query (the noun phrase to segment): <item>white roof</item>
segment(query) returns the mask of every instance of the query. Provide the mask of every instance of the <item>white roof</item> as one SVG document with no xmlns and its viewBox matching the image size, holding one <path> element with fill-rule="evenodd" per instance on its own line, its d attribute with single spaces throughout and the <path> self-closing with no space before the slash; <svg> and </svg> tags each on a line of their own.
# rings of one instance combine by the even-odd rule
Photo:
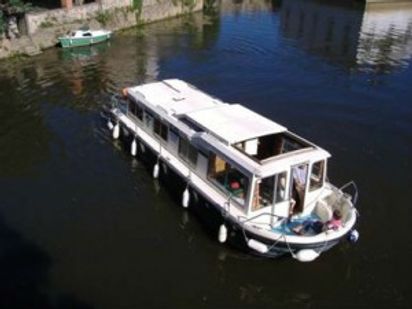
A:
<svg viewBox="0 0 412 309">
<path fill-rule="evenodd" d="M 199 110 L 216 106 L 223 103 L 217 99 L 197 89 L 193 86 L 183 81 L 176 79 L 171 79 L 162 81 L 150 83 L 130 88 L 128 90 L 131 95 L 136 95 L 140 94 L 144 96 L 145 100 L 152 105 L 159 107 L 171 115 L 181 115 L 195 110 Z"/>
<path fill-rule="evenodd" d="M 209 132 L 229 144 L 240 142 L 262 136 L 284 132 L 286 128 L 242 106 L 238 104 L 227 104 L 203 92 L 191 85 L 183 81 L 176 79 L 169 79 L 163 81 L 146 84 L 134 87 L 128 89 L 129 94 L 139 99 L 139 96 L 143 96 L 146 102 L 153 106 L 161 109 L 169 115 L 172 115 L 177 117 L 184 116 L 207 132 Z"/>
<path fill-rule="evenodd" d="M 185 116 L 207 131 L 231 144 L 271 134 L 274 134 L 286 131 L 286 128 L 250 110 L 238 104 L 223 104 L 213 108 L 205 109 L 188 113 Z"/>
<path fill-rule="evenodd" d="M 305 148 L 300 152 L 292 155 L 273 157 L 277 159 L 258 163 L 242 154 L 241 152 L 230 145 L 268 135 L 286 132 L 286 128 L 238 104 L 231 104 L 225 103 L 201 91 L 186 82 L 176 79 L 171 79 L 127 88 L 128 94 L 141 102 L 155 111 L 166 113 L 163 117 L 167 118 L 169 122 L 176 126 L 183 132 L 190 136 L 195 144 L 206 149 L 212 149 L 223 154 L 246 171 L 265 177 L 279 171 L 292 164 L 297 164 L 303 160 L 325 158 L 330 157 L 329 153 L 307 141 L 312 147 Z M 187 122 L 179 122 L 184 117 L 205 132 L 195 132 L 190 125 L 186 128 Z"/>
</svg>

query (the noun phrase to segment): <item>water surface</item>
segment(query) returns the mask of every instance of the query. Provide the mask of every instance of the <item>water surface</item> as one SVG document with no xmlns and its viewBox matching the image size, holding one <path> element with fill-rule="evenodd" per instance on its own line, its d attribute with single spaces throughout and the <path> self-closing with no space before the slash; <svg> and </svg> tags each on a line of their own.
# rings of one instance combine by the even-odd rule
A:
<svg viewBox="0 0 412 309">
<path fill-rule="evenodd" d="M 412 162 L 412 5 L 364 6 L 354 3 L 284 0 L 280 3 L 264 1 L 224 1 L 217 10 L 132 29 L 117 34 L 106 44 L 71 50 L 52 49 L 32 58 L 0 63 L 0 307 L 5 308 L 244 308 L 268 307 L 273 308 L 331 307 L 390 308 L 411 306 L 411 281 L 412 237 L 410 231 L 410 193 Z M 308 265 L 290 259 L 269 260 L 249 256 L 222 245 L 202 227 L 197 218 L 174 201 L 164 186 L 154 181 L 141 163 L 133 159 L 101 129 L 100 115 L 101 107 L 121 88 L 143 82 L 172 77 L 181 78 L 228 102 L 239 102 L 311 140 L 330 151 L 329 178 L 339 186 L 353 178 L 360 188 L 360 241 L 354 246 L 343 243 Z"/>
</svg>

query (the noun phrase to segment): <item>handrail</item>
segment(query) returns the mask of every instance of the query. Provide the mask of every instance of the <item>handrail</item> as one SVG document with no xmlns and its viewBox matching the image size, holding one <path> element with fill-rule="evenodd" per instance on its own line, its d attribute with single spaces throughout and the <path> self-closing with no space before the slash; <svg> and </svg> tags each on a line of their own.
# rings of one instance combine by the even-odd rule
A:
<svg viewBox="0 0 412 309">
<path fill-rule="evenodd" d="M 352 202 L 353 206 L 355 206 L 358 200 L 358 188 L 356 184 L 352 179 L 351 181 L 350 181 L 338 189 L 344 193 L 345 193 L 344 190 L 345 190 L 352 186 L 354 191 L 353 193 L 353 197 L 351 194 Z"/>
<path fill-rule="evenodd" d="M 264 212 L 264 213 L 259 214 L 247 219 L 241 222 L 243 224 L 258 218 L 262 216 L 268 216 L 272 217 L 281 218 L 281 217 L 272 213 L 268 212 Z"/>
</svg>

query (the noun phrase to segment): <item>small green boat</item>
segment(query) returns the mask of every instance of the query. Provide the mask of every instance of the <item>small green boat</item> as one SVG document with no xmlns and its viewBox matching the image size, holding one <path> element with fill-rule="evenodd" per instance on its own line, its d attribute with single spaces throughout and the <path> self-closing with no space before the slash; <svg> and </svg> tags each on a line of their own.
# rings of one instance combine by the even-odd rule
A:
<svg viewBox="0 0 412 309">
<path fill-rule="evenodd" d="M 111 31 L 103 30 L 76 30 L 65 36 L 57 38 L 63 48 L 71 47 L 84 46 L 95 44 L 105 41 L 109 39 L 112 33 Z"/>
</svg>

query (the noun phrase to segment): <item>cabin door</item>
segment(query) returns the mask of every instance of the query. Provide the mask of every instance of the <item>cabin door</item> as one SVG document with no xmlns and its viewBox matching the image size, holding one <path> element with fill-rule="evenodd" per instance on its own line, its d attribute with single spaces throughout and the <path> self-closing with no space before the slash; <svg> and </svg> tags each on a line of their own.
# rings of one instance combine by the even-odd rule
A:
<svg viewBox="0 0 412 309">
<path fill-rule="evenodd" d="M 305 196 L 308 174 L 309 163 L 303 163 L 303 164 L 299 164 L 292 167 L 291 172 L 291 180 L 290 184 L 291 184 L 290 190 L 291 200 L 292 201 L 291 206 L 291 214 L 296 214 L 302 212 L 304 208 L 305 200 Z"/>
</svg>

